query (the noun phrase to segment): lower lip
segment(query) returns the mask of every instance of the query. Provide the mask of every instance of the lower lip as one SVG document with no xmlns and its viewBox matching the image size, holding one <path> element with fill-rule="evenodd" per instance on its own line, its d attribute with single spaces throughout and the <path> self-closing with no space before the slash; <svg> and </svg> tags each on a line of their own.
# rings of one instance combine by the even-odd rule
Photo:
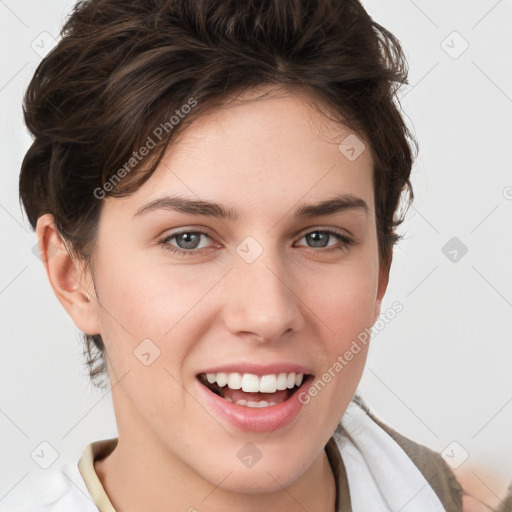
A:
<svg viewBox="0 0 512 512">
<path fill-rule="evenodd" d="M 225 400 L 211 391 L 196 378 L 196 381 L 201 393 L 211 408 L 234 426 L 244 431 L 257 432 L 265 432 L 272 431 L 285 426 L 291 423 L 299 413 L 303 405 L 299 399 L 299 394 L 303 395 L 313 383 L 314 375 L 309 375 L 300 388 L 288 399 L 276 405 L 260 408 L 253 408 L 232 403 Z"/>
</svg>

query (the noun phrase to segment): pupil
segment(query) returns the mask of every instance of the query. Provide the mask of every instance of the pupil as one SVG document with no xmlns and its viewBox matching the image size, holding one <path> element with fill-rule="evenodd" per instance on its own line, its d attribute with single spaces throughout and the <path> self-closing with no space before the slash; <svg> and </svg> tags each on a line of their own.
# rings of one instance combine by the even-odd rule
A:
<svg viewBox="0 0 512 512">
<path fill-rule="evenodd" d="M 329 235 L 328 233 L 317 232 L 313 232 L 307 235 L 308 238 L 309 236 L 309 241 L 312 241 L 314 247 L 325 247 L 325 244 L 322 244 L 322 238 L 324 242 L 328 239 Z M 320 244 L 317 243 L 320 241 Z"/>
<path fill-rule="evenodd" d="M 182 234 L 178 236 L 178 244 L 181 248 L 194 249 L 196 243 L 196 246 L 200 235 L 192 233 L 182 233 Z M 183 241 L 184 243 L 185 241 L 185 246 L 181 245 Z"/>
</svg>

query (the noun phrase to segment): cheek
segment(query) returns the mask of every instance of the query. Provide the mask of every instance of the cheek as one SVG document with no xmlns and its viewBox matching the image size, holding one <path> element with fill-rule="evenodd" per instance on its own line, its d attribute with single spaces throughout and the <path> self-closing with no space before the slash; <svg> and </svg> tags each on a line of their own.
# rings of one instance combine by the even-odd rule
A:
<svg viewBox="0 0 512 512">
<path fill-rule="evenodd" d="M 101 301 L 101 318 L 102 334 L 112 361 L 121 373 L 140 366 L 136 356 L 141 351 L 146 352 L 145 348 L 156 353 L 160 350 L 158 363 L 168 368 L 175 367 L 183 361 L 192 347 L 190 340 L 199 339 L 201 335 L 200 329 L 205 327 L 200 320 L 201 302 L 219 278 L 211 272 L 199 278 L 198 273 L 184 267 L 173 269 L 156 265 L 121 262 L 117 265 L 103 266 L 101 275 L 97 275 L 100 286 L 98 290 Z"/>
<path fill-rule="evenodd" d="M 328 404 L 327 408 L 330 419 L 335 425 L 357 388 L 365 365 L 370 339 L 370 332 L 374 315 L 378 284 L 378 267 L 375 260 L 369 252 L 367 257 L 362 254 L 334 267 L 331 272 L 316 276 L 315 285 L 311 290 L 315 290 L 305 302 L 312 305 L 311 322 L 318 326 L 321 343 L 322 357 L 321 370 L 316 377 L 316 383 L 311 391 L 316 396 L 323 398 L 314 405 L 321 408 Z"/>
<path fill-rule="evenodd" d="M 103 307 L 101 318 L 102 334 L 109 357 L 109 365 L 118 379 L 126 376 L 121 387 L 140 412 L 144 410 L 144 415 L 164 418 L 170 422 L 171 411 L 184 408 L 182 388 L 180 383 L 183 379 L 183 364 L 194 345 L 193 341 L 202 335 L 197 331 L 199 325 L 194 306 L 208 289 L 208 283 L 185 284 L 178 278 L 180 272 L 169 272 L 164 276 L 148 267 L 144 270 L 133 267 L 124 269 L 118 266 L 103 274 L 100 293 Z"/>
<path fill-rule="evenodd" d="M 361 258 L 354 264 L 343 264 L 333 268 L 330 272 L 319 273 L 311 277 L 313 284 L 310 288 L 309 297 L 306 302 L 317 316 L 325 328 L 329 342 L 329 352 L 342 349 L 366 329 L 371 327 L 373 320 L 376 304 L 378 284 L 378 277 L 377 266 L 373 260 Z M 305 287 L 303 294 L 307 294 Z"/>
<path fill-rule="evenodd" d="M 303 398 L 319 409 L 314 414 L 324 414 L 328 416 L 327 424 L 336 425 L 357 388 L 366 362 L 375 307 L 377 288 L 372 265 L 361 264 L 357 266 L 348 266 L 344 269 L 340 269 L 328 279 L 317 281 L 319 293 L 313 294 L 310 299 L 313 306 L 315 323 L 321 331 L 320 337 L 323 354 L 321 368 L 310 391 L 310 395 Z"/>
<path fill-rule="evenodd" d="M 197 302 L 203 287 L 194 272 L 188 272 L 182 267 L 173 268 L 152 261 L 134 257 L 117 261 L 114 265 L 108 262 L 115 260 L 106 253 L 103 258 L 102 272 L 99 278 L 101 288 L 99 292 L 102 304 L 106 309 L 104 317 L 105 322 L 117 321 L 125 326 L 127 330 L 140 337 L 152 335 L 159 338 L 167 332 L 179 318 L 183 316 L 190 307 L 190 303 Z"/>
</svg>

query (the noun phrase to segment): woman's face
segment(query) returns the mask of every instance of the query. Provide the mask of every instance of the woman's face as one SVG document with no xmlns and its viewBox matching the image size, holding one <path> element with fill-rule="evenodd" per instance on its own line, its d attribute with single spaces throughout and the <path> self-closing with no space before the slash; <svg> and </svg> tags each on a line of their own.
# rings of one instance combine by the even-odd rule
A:
<svg viewBox="0 0 512 512">
<path fill-rule="evenodd" d="M 388 275 L 380 277 L 370 147 L 357 156 L 363 146 L 337 147 L 351 132 L 321 116 L 300 96 L 285 95 L 219 109 L 197 118 L 168 151 L 152 177 L 137 192 L 125 198 L 105 198 L 100 218 L 94 276 L 99 303 L 98 322 L 107 353 L 120 441 L 183 465 L 204 479 L 228 490 L 267 491 L 291 484 L 318 458 L 350 401 L 360 379 L 366 357 L 366 345 L 345 364 L 336 366 L 358 335 L 376 322 Z M 206 374 L 222 385 L 227 377 L 234 390 L 224 385 L 221 398 L 203 384 L 198 376 Z M 278 375 L 304 373 L 303 386 L 297 393 L 273 389 L 282 381 L 293 386 L 297 377 Z M 345 196 L 356 203 L 340 209 L 341 201 L 321 212 L 313 212 L 311 206 Z M 307 387 L 331 370 L 315 397 L 305 393 Z M 199 202 L 216 203 L 229 215 L 221 216 L 219 207 L 199 206 Z M 249 394 L 259 385 L 265 395 Z M 246 405 L 233 403 L 247 397 Z"/>
</svg>

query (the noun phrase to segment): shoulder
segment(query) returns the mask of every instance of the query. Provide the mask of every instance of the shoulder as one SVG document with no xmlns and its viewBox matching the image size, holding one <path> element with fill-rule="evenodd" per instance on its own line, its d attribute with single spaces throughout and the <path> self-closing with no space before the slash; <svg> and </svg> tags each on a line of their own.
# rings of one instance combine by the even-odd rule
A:
<svg viewBox="0 0 512 512">
<path fill-rule="evenodd" d="M 0 505 L 0 512 L 98 512 L 98 508 L 95 506 L 78 468 L 77 462 L 70 462 L 62 466 L 41 474 L 30 474 L 3 499 Z"/>
<path fill-rule="evenodd" d="M 445 508 L 446 512 L 461 512 L 463 509 L 463 498 L 464 492 L 462 487 L 456 478 L 453 472 L 444 460 L 439 453 L 408 438 L 399 433 L 377 417 L 370 411 L 368 407 L 360 397 L 356 397 L 355 402 L 367 413 L 369 417 L 383 429 L 402 449 L 427 480 L 434 491 Z"/>
</svg>

